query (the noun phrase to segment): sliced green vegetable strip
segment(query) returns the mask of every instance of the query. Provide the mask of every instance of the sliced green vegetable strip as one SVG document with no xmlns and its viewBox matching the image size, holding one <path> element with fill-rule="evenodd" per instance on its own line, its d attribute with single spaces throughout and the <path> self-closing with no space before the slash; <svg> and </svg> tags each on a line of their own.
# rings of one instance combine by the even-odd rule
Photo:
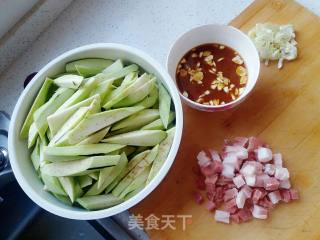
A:
<svg viewBox="0 0 320 240">
<path fill-rule="evenodd" d="M 49 191 L 53 193 L 65 196 L 68 196 L 62 187 L 58 178 L 53 176 L 50 176 L 42 172 L 41 173 L 41 179 L 42 179 L 45 186 L 45 190 Z"/>
<path fill-rule="evenodd" d="M 135 91 L 139 88 L 144 84 L 150 80 L 147 74 L 144 74 L 141 76 L 131 84 L 123 89 L 121 87 L 121 91 L 115 95 L 111 94 L 109 100 L 107 97 L 106 102 L 103 106 L 103 108 L 108 109 L 109 109 L 114 105 L 119 102 L 130 94 Z"/>
<path fill-rule="evenodd" d="M 87 175 L 83 175 L 85 176 L 80 176 L 76 178 L 79 183 L 80 187 L 83 188 L 84 188 L 91 185 L 93 181 L 91 177 Z"/>
<path fill-rule="evenodd" d="M 72 202 L 70 200 L 68 196 L 59 195 L 59 194 L 52 193 L 58 200 L 66 204 L 67 205 L 72 206 Z"/>
<path fill-rule="evenodd" d="M 79 145 L 94 144 L 99 142 L 105 137 L 108 132 L 110 128 L 111 127 L 108 127 L 104 128 L 97 132 L 91 135 L 76 145 Z"/>
<path fill-rule="evenodd" d="M 97 210 L 107 208 L 121 203 L 122 201 L 123 203 L 123 199 L 116 197 L 110 194 L 108 195 L 103 195 L 91 196 L 87 196 L 80 198 L 77 199 L 77 202 L 83 207 L 89 210 Z"/>
<path fill-rule="evenodd" d="M 153 121 L 158 118 L 159 118 L 160 114 L 159 115 L 159 110 L 153 109 L 145 109 L 133 115 L 114 124 L 111 130 L 112 131 L 124 128 L 128 128 L 137 129 Z"/>
<path fill-rule="evenodd" d="M 138 131 L 134 131 L 126 133 L 121 134 L 104 139 L 101 141 L 104 142 L 118 144 L 128 145 L 135 146 L 154 146 L 161 142 L 162 140 L 166 138 L 166 132 L 161 130 L 136 130 Z"/>
<path fill-rule="evenodd" d="M 126 146 L 125 148 L 121 149 L 123 153 L 124 152 L 126 155 L 127 156 L 128 156 L 135 152 L 136 148 L 132 146 Z"/>
<path fill-rule="evenodd" d="M 142 185 L 145 185 L 147 179 L 150 171 L 150 166 L 146 168 L 134 179 L 133 180 L 122 192 L 119 197 L 121 198 L 125 198 L 125 196 L 131 192 L 136 190 L 137 189 Z"/>
<path fill-rule="evenodd" d="M 113 62 L 112 60 L 99 58 L 88 58 L 86 59 L 82 59 L 70 62 L 66 64 L 66 72 L 71 73 L 77 72 L 81 75 L 87 77 L 93 76 L 99 73 L 112 64 Z"/>
<path fill-rule="evenodd" d="M 175 127 L 170 129 L 167 132 L 167 137 L 164 141 L 160 143 L 159 148 L 159 153 L 152 165 L 152 166 L 149 177 L 148 176 L 147 184 L 152 180 L 159 171 L 161 168 L 165 160 L 166 160 L 172 145 L 173 139 L 174 139 Z"/>
<path fill-rule="evenodd" d="M 154 87 L 151 91 L 149 95 L 140 102 L 134 105 L 135 106 L 141 106 L 145 108 L 149 108 L 151 107 L 157 102 L 158 98 L 159 94 L 158 96 L 158 91 L 156 87 Z"/>
<path fill-rule="evenodd" d="M 65 88 L 78 89 L 80 86 L 84 78 L 83 77 L 83 76 L 76 75 L 72 74 L 65 74 L 53 80 L 56 85 L 60 87 Z"/>
<path fill-rule="evenodd" d="M 127 107 L 137 103 L 140 101 L 141 101 L 150 94 L 151 90 L 155 87 L 155 82 L 156 82 L 155 78 L 154 78 L 141 86 L 131 93 L 126 97 L 125 98 L 114 105 L 114 108 L 123 107 Z"/>
<path fill-rule="evenodd" d="M 114 168 L 113 166 L 111 171 L 106 169 L 100 172 L 98 182 L 95 183 L 88 191 L 85 195 L 86 196 L 96 195 L 102 193 L 106 188 L 108 186 L 123 172 L 126 167 L 128 163 L 128 162 L 127 158 L 125 154 L 121 154 L 121 157 L 118 163 Z M 100 185 L 99 183 L 100 181 Z"/>
<path fill-rule="evenodd" d="M 44 173 L 51 176 L 68 176 L 77 175 L 77 174 L 89 169 L 116 165 L 119 161 L 120 157 L 120 155 L 114 155 L 110 156 L 106 155 L 104 156 L 97 156 L 86 158 L 85 159 L 66 162 L 60 162 L 45 164 L 41 169 L 42 173 Z"/>
<path fill-rule="evenodd" d="M 35 111 L 34 116 L 34 121 L 37 128 L 40 136 L 43 137 L 45 136 L 45 133 L 48 127 L 47 117 L 53 113 L 74 93 L 74 90 L 66 88 L 61 88 L 56 91 L 56 92 L 50 99 L 50 100 L 43 105 L 38 109 Z"/>
<path fill-rule="evenodd" d="M 92 96 L 98 94 L 99 94 L 100 98 L 101 98 L 101 102 L 104 102 L 106 97 L 111 93 L 114 87 L 113 88 L 113 84 L 112 86 L 113 81 L 103 81 L 105 82 L 101 82 L 90 94 L 90 96 Z"/>
<path fill-rule="evenodd" d="M 94 95 L 76 104 L 65 109 L 59 111 L 59 110 L 54 113 L 47 118 L 50 130 L 53 136 L 54 135 L 55 135 L 62 126 L 67 120 L 70 116 L 71 116 L 81 107 L 85 107 L 90 106 L 93 101 L 96 100 L 99 102 L 100 102 L 100 96 L 98 95 Z"/>
<path fill-rule="evenodd" d="M 89 173 L 88 176 L 90 176 L 92 179 L 97 180 L 98 180 L 99 175 L 99 171 L 94 171 L 96 172 Z"/>
<path fill-rule="evenodd" d="M 32 123 L 29 129 L 28 142 L 28 148 L 31 148 L 36 142 L 38 135 L 38 130 L 35 123 Z"/>
<path fill-rule="evenodd" d="M 65 156 L 76 156 L 83 155 L 102 154 L 106 154 L 111 152 L 122 148 L 126 145 L 114 144 L 99 143 L 101 144 L 96 144 L 78 145 L 74 146 L 56 147 L 52 147 L 48 146 L 44 148 L 44 152 L 46 155 Z"/>
<path fill-rule="evenodd" d="M 40 166 L 40 139 L 38 138 L 36 142 L 36 144 L 31 154 L 31 159 L 34 167 L 37 172 Z"/>
<path fill-rule="evenodd" d="M 165 128 L 167 129 L 169 122 L 169 118 L 171 101 L 171 97 L 163 85 L 160 82 L 159 87 L 159 105 L 160 117 L 162 121 Z"/>
<path fill-rule="evenodd" d="M 158 144 L 157 146 L 155 146 L 145 158 L 141 161 L 121 180 L 117 186 L 113 189 L 112 194 L 116 196 L 120 196 L 120 195 L 132 182 L 135 179 L 146 169 L 147 169 L 154 160 L 158 154 L 159 148 Z"/>
<path fill-rule="evenodd" d="M 135 190 L 126 195 L 124 199 L 125 201 L 131 198 L 141 191 L 146 185 L 144 182 L 143 184 L 142 184 Z"/>
<path fill-rule="evenodd" d="M 58 178 L 63 188 L 68 195 L 72 203 L 83 194 L 83 192 L 78 183 L 73 177 L 60 177 Z"/>
<path fill-rule="evenodd" d="M 132 64 L 123 68 L 118 71 L 113 71 L 108 73 L 107 70 L 107 69 L 102 72 L 111 80 L 115 80 L 123 78 L 127 75 L 133 72 L 137 72 L 139 68 L 136 64 Z"/>
<path fill-rule="evenodd" d="M 26 138 L 28 137 L 29 129 L 31 125 L 33 122 L 33 116 L 34 112 L 46 102 L 48 96 L 48 92 L 53 82 L 50 78 L 46 78 L 37 96 L 32 105 L 24 123 L 21 130 L 20 135 L 21 138 Z"/>
<path fill-rule="evenodd" d="M 91 115 L 82 120 L 70 133 L 69 136 L 69 144 L 76 144 L 80 142 L 86 138 L 93 133 L 112 124 L 131 115 L 140 111 L 144 108 L 142 107 L 129 107 L 127 108 L 117 109 L 103 112 Z"/>
<path fill-rule="evenodd" d="M 161 119 L 158 119 L 146 125 L 141 128 L 143 130 L 164 130 L 165 128 Z M 169 117 L 169 123 L 168 121 L 169 125 L 175 118 L 175 114 L 174 112 L 170 112 Z"/>
<path fill-rule="evenodd" d="M 78 103 L 88 98 L 93 89 L 94 89 L 97 87 L 99 78 L 94 77 L 92 77 L 81 87 L 66 101 L 59 107 L 58 111 L 60 111 Z"/>
<path fill-rule="evenodd" d="M 86 156 L 60 156 L 50 155 L 44 154 L 43 159 L 47 162 L 64 162 L 69 161 L 80 160 L 86 158 Z"/>
<path fill-rule="evenodd" d="M 102 71 L 102 72 L 106 77 L 107 78 L 112 78 L 115 74 L 116 73 L 120 71 L 124 66 L 121 60 L 119 59 L 117 60 L 112 64 Z"/>
<path fill-rule="evenodd" d="M 81 107 L 68 119 L 49 143 L 49 146 L 54 146 L 58 141 L 61 138 L 70 130 L 78 124 L 84 117 L 87 113 L 89 111 L 90 107 Z"/>
</svg>

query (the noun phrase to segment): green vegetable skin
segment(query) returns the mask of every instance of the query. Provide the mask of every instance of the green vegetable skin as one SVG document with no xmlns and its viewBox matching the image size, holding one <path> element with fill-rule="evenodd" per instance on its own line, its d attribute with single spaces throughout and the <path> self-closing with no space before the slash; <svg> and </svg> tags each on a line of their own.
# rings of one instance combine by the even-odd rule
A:
<svg viewBox="0 0 320 240">
<path fill-rule="evenodd" d="M 147 184 L 152 180 L 161 168 L 169 153 L 173 140 L 175 131 L 175 127 L 170 129 L 167 132 L 167 137 L 159 146 L 159 153 L 152 165 L 149 176 L 147 182 Z"/>
<path fill-rule="evenodd" d="M 171 99 L 166 89 L 157 80 L 153 75 L 145 73 L 138 74 L 139 66 L 133 64 L 124 66 L 121 60 L 112 61 L 105 59 L 80 59 L 67 64 L 67 73 L 60 74 L 53 80 L 47 79 L 40 91 L 21 130 L 21 137 L 28 138 L 28 146 L 30 150 L 30 160 L 44 184 L 44 190 L 51 192 L 57 199 L 69 205 L 77 204 L 89 210 L 103 209 L 120 203 L 140 192 L 157 173 L 168 155 L 173 139 L 175 113 L 170 111 L 171 105 Z M 55 93 L 51 89 L 57 89 Z"/>
<path fill-rule="evenodd" d="M 70 73 L 74 73 L 77 72 L 81 75 L 85 77 L 88 77 L 96 75 L 109 66 L 114 62 L 111 60 L 99 58 L 92 58 L 90 59 L 83 59 L 70 62 L 66 64 L 66 72 Z"/>
<path fill-rule="evenodd" d="M 48 95 L 48 92 L 53 82 L 50 78 L 46 78 L 44 82 L 44 83 L 39 91 L 39 92 L 31 107 L 29 112 L 23 125 L 20 133 L 20 137 L 23 138 L 27 138 L 28 136 L 29 129 L 31 125 L 33 122 L 33 115 L 35 111 L 45 103 Z"/>
<path fill-rule="evenodd" d="M 135 146 L 154 146 L 161 142 L 166 136 L 167 135 L 165 131 L 159 130 L 136 130 L 138 131 L 134 131 L 126 133 L 121 134 L 104 139 L 102 142 L 112 143 L 115 144 L 119 144 Z"/>
<path fill-rule="evenodd" d="M 163 85 L 160 82 L 159 87 L 159 103 L 160 117 L 162 121 L 165 128 L 167 129 L 169 122 L 170 108 L 171 102 L 171 98 L 169 94 Z"/>
</svg>

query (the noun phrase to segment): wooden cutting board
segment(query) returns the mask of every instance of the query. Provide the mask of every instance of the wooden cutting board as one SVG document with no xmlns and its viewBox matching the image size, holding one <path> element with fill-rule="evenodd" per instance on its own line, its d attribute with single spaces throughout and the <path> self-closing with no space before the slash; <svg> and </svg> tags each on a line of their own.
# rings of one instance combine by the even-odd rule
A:
<svg viewBox="0 0 320 240">
<path fill-rule="evenodd" d="M 184 126 L 182 143 L 175 161 L 169 173 L 159 187 L 143 201 L 132 209 L 133 213 L 146 217 L 152 214 L 163 220 L 163 215 L 192 215 L 192 220 L 188 222 L 184 232 L 180 220 L 176 217 L 175 230 L 168 228 L 161 230 L 146 230 L 151 239 L 211 239 L 228 240 L 235 239 L 239 240 L 264 239 L 299 240 L 306 239 L 311 240 L 320 239 L 320 89 L 320 19 L 297 3 L 287 0 L 257 0 L 230 24 L 246 32 L 258 22 L 272 22 L 281 24 L 292 23 L 296 29 L 299 52 L 299 58 L 291 62 L 285 62 L 283 70 L 278 70 L 275 63 L 267 67 L 262 65 L 260 77 L 252 95 L 236 109 L 227 112 L 211 113 L 199 112 L 184 105 Z M 274 150 L 283 153 L 286 165 L 290 170 L 293 185 L 300 190 L 301 200 L 287 204 L 280 204 L 270 215 L 267 221 L 255 220 L 240 225 L 234 224 L 228 225 L 215 222 L 211 213 L 194 202 L 192 192 L 195 188 L 195 179 L 192 169 L 196 161 L 195 157 L 200 150 L 208 148 L 220 149 L 224 139 L 235 136 L 251 136 L 259 136 L 272 146 Z"/>
</svg>

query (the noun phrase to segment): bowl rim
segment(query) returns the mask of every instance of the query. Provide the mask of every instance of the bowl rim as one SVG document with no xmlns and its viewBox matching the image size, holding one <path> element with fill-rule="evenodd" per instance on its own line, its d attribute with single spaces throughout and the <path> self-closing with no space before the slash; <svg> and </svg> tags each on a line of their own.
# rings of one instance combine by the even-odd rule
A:
<svg viewBox="0 0 320 240">
<path fill-rule="evenodd" d="M 209 112 L 213 110 L 218 111 L 223 111 L 234 107 L 244 101 L 245 99 L 251 92 L 254 88 L 257 82 L 259 77 L 260 67 L 260 60 L 258 52 L 254 44 L 246 34 L 237 28 L 233 26 L 225 24 L 219 24 L 216 23 L 212 24 L 208 24 L 197 26 L 186 31 L 179 35 L 173 43 L 171 44 L 170 49 L 167 55 L 166 62 L 166 68 L 169 73 L 169 63 L 171 56 L 173 50 L 179 42 L 183 40 L 183 37 L 195 31 L 207 28 L 217 27 L 224 28 L 229 28 L 237 33 L 245 39 L 248 43 L 255 51 L 255 56 L 258 60 L 258 68 L 257 70 L 258 74 L 253 83 L 252 87 L 244 94 L 243 94 L 238 98 L 232 101 L 225 104 L 214 106 L 210 105 L 206 105 L 198 103 L 184 96 L 177 85 L 176 79 L 172 77 L 173 80 L 177 88 L 179 94 L 182 99 L 190 106 L 198 110 L 205 111 L 209 111 Z"/>
<path fill-rule="evenodd" d="M 65 52 L 53 59 L 48 63 L 34 76 L 32 80 L 20 95 L 13 111 L 10 123 L 8 137 L 8 147 L 11 165 L 14 175 L 22 189 L 28 196 L 32 200 L 38 205 L 44 209 L 56 215 L 70 219 L 83 220 L 89 220 L 107 217 L 120 213 L 132 207 L 149 195 L 161 182 L 167 174 L 175 159 L 181 141 L 183 124 L 183 116 L 181 100 L 175 85 L 167 71 L 159 63 L 146 53 L 136 48 L 122 44 L 114 43 L 94 43 L 75 48 Z M 64 59 L 80 52 L 85 52 L 95 49 L 108 49 L 124 51 L 136 56 L 149 64 L 155 68 L 157 72 L 161 77 L 160 81 L 164 82 L 171 96 L 175 108 L 176 118 L 176 126 L 174 139 L 168 155 L 163 165 L 159 171 L 149 184 L 136 195 L 120 204 L 112 207 L 100 210 L 88 211 L 79 208 L 81 211 L 74 209 L 65 209 L 59 206 L 53 204 L 49 201 L 42 197 L 31 187 L 24 177 L 17 160 L 18 158 L 17 154 L 14 150 L 15 138 L 20 136 L 14 136 L 14 129 L 16 126 L 16 120 L 20 113 L 20 109 L 23 108 L 23 103 L 29 91 L 35 87 L 35 83 L 39 81 L 45 81 L 39 77 L 45 72 Z"/>
</svg>

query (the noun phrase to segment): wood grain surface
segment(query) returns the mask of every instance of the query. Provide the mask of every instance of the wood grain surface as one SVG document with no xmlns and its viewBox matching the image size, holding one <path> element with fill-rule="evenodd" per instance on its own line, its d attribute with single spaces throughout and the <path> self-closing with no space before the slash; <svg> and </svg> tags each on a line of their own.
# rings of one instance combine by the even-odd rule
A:
<svg viewBox="0 0 320 240">
<path fill-rule="evenodd" d="M 257 0 L 229 24 L 237 27 L 246 32 L 258 22 L 270 22 L 282 24 L 292 23 L 296 29 L 299 52 L 298 60 L 285 63 L 283 69 L 278 70 L 275 63 L 262 67 L 258 83 L 250 97 L 237 108 L 229 111 L 217 113 L 208 113 L 196 111 L 184 105 L 184 127 L 182 143 L 175 161 L 169 173 L 159 187 L 143 201 L 130 210 L 135 214 L 140 214 L 145 217 L 153 214 L 161 219 L 164 214 L 175 215 L 193 215 L 191 219 L 183 231 L 180 219 L 175 224 L 176 230 L 168 228 L 161 230 L 146 230 L 151 239 L 188 239 L 249 240 L 254 239 L 267 240 L 299 240 L 306 239 L 311 240 L 320 239 L 320 89 L 320 22 L 319 18 L 294 1 L 284 0 Z M 196 162 L 195 156 L 201 149 L 210 148 L 220 149 L 224 139 L 235 136 L 259 136 L 272 146 L 274 150 L 283 153 L 285 164 L 290 170 L 293 186 L 300 190 L 301 200 L 288 204 L 280 204 L 270 215 L 267 221 L 255 220 L 239 225 L 235 224 L 227 225 L 215 222 L 211 213 L 194 202 L 192 192 L 195 188 L 195 178 L 192 172 L 192 168 Z"/>
</svg>

